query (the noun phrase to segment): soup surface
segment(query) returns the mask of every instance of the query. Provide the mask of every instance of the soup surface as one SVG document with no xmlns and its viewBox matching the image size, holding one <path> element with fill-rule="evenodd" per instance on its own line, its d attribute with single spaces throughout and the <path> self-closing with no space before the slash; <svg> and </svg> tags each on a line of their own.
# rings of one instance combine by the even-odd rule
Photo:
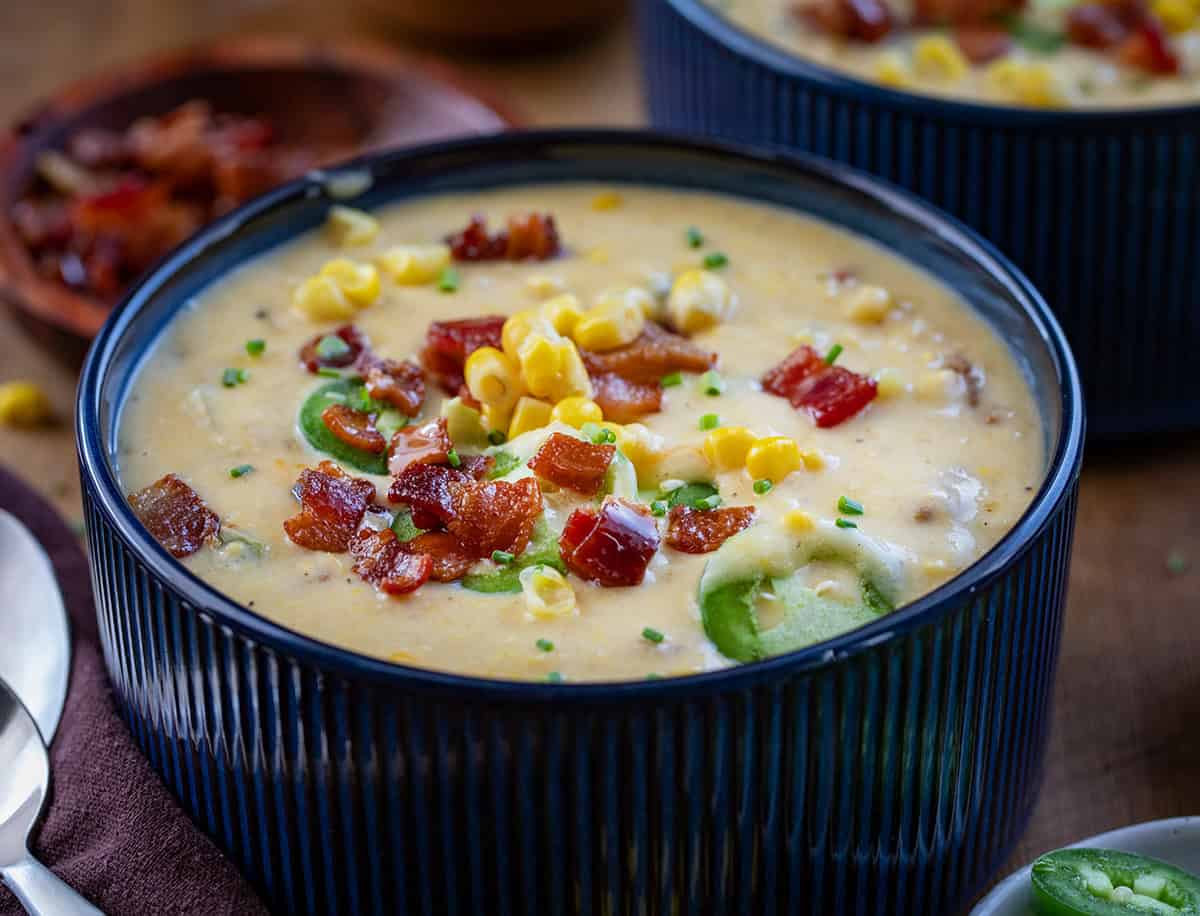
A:
<svg viewBox="0 0 1200 916">
<path fill-rule="evenodd" d="M 340 210 L 329 227 L 247 264 L 221 280 L 178 316 L 144 364 L 122 412 L 118 463 L 133 504 L 151 531 L 199 577 L 274 621 L 329 643 L 423 667 L 515 679 L 594 680 L 689 674 L 788 650 L 867 622 L 943 583 L 985 553 L 1021 516 L 1043 476 L 1043 428 L 1023 376 L 1006 347 L 969 307 L 939 283 L 867 241 L 794 213 L 721 196 L 636 187 L 579 186 L 532 187 L 406 201 L 375 216 Z M 481 225 L 443 245 L 475 213 L 508 231 L 489 235 Z"/>
<path fill-rule="evenodd" d="M 1031 0 L 764 0 L 711 0 L 713 5 L 739 26 L 816 63 L 895 88 L 988 103 L 1056 108 L 1149 106 L 1193 103 L 1200 95 L 1200 23 L 1193 0 Z"/>
</svg>

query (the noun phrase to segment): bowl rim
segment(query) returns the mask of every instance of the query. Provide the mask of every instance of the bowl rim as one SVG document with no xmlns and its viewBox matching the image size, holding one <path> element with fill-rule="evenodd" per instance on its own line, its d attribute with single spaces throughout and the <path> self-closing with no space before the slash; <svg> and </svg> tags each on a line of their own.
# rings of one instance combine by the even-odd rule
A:
<svg viewBox="0 0 1200 916">
<path fill-rule="evenodd" d="M 1200 115 L 1200 101 L 1148 106 L 1099 106 L 1083 108 L 1035 108 L 997 103 L 988 103 L 907 91 L 878 84 L 810 61 L 744 29 L 703 0 L 641 0 L 647 4 L 663 3 L 674 9 L 681 17 L 732 52 L 787 77 L 818 84 L 827 91 L 848 96 L 860 102 L 927 116 L 949 117 L 959 121 L 996 127 L 1019 126 L 1030 128 L 1111 128 L 1115 125 L 1137 127 L 1141 124 L 1126 125 L 1127 121 L 1155 121 L 1187 114 Z"/>
<path fill-rule="evenodd" d="M 328 671 L 383 685 L 496 699 L 604 701 L 630 696 L 694 693 L 698 690 L 739 689 L 778 673 L 794 673 L 828 666 L 934 620 L 962 597 L 990 584 L 1023 555 L 1061 507 L 1080 473 L 1085 419 L 1079 375 L 1062 330 L 1047 305 L 1028 280 L 989 243 L 962 224 L 906 192 L 840 164 L 809 155 L 757 150 L 741 145 L 655 131 L 587 128 L 523 131 L 442 142 L 369 155 L 280 186 L 211 223 L 152 268 L 119 303 L 94 342 L 81 373 L 75 415 L 78 458 L 84 492 L 135 556 L 197 611 L 265 646 Z M 1045 343 L 1060 378 L 1057 396 L 1063 415 L 1058 437 L 1048 450 L 1043 480 L 1022 516 L 986 554 L 938 588 L 878 620 L 823 642 L 775 657 L 706 672 L 663 679 L 566 682 L 556 683 L 499 679 L 421 668 L 366 655 L 318 640 L 262 616 L 204 582 L 158 544 L 134 515 L 107 456 L 108 433 L 100 428 L 101 384 L 118 345 L 143 306 L 180 267 L 199 255 L 214 251 L 251 220 L 318 192 L 332 175 L 357 174 L 384 162 L 393 175 L 408 161 L 460 158 L 465 153 L 485 158 L 490 151 L 548 151 L 582 147 L 626 154 L 646 149 L 784 169 L 871 196 L 901 219 L 915 221 L 968 256 L 1005 288 Z"/>
</svg>

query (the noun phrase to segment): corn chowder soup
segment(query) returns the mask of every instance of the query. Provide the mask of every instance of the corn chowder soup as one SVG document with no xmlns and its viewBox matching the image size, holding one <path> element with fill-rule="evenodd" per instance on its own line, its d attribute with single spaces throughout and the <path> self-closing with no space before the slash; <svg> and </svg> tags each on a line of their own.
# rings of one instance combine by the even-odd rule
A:
<svg viewBox="0 0 1200 916">
<path fill-rule="evenodd" d="M 734 23 L 816 63 L 895 88 L 982 102 L 1049 108 L 1147 106 L 1195 102 L 1200 96 L 1200 4 L 1197 0 L 799 0 L 712 0 Z"/>
<path fill-rule="evenodd" d="M 872 621 L 946 581 L 987 551 L 1023 513 L 1043 472 L 1041 423 L 1023 377 L 1000 339 L 948 289 L 865 240 L 786 211 L 719 196 L 650 189 L 552 186 L 422 199 L 372 215 L 336 206 L 325 230 L 240 267 L 185 309 L 148 359 L 123 410 L 118 461 L 135 510 L 153 535 L 199 577 L 272 620 L 331 644 L 419 666 L 515 679 L 592 680 L 686 675 L 788 651 Z"/>
</svg>

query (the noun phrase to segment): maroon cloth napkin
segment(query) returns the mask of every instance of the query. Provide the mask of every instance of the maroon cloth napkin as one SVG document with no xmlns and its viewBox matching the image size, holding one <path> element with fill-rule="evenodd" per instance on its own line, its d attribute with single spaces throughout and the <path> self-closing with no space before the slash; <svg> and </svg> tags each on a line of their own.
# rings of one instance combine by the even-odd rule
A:
<svg viewBox="0 0 1200 916">
<path fill-rule="evenodd" d="M 51 791 L 49 808 L 34 841 L 33 852 L 44 864 L 111 916 L 157 916 L 163 914 L 230 916 L 268 912 L 234 867 L 183 812 L 137 748 L 130 733 L 117 714 L 100 651 L 87 562 L 77 538 L 51 506 L 11 474 L 0 467 L 0 505 L 27 525 L 51 558 L 71 621 L 73 644 L 71 681 L 63 715 L 51 748 Z M 13 896 L 0 885 L 0 916 L 24 912 Z"/>
</svg>

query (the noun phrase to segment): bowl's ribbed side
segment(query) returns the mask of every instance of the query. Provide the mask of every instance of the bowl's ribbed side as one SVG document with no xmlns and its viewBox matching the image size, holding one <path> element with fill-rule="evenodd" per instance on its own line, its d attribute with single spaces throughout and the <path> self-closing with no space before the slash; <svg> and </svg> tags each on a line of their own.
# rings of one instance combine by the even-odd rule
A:
<svg viewBox="0 0 1200 916">
<path fill-rule="evenodd" d="M 1200 108 L 1151 116 L 1034 120 L 997 112 L 968 115 L 937 100 L 897 107 L 882 93 L 856 91 L 782 70 L 735 49 L 725 36 L 708 32 L 670 0 L 640 0 L 643 65 L 651 123 L 660 128 L 816 153 L 860 168 L 913 191 L 976 228 L 1015 261 L 1045 297 L 1063 325 L 1082 372 L 1091 434 L 1104 438 L 1166 428 L 1200 427 L 1200 375 L 1193 357 L 1200 346 Z"/>
<path fill-rule="evenodd" d="M 120 707 L 138 743 L 187 811 L 234 860 L 276 910 L 289 913 L 556 914 L 922 914 L 955 911 L 993 875 L 1022 829 L 1035 799 L 1046 744 L 1075 508 L 1075 486 L 1070 487 L 1037 536 L 1000 577 L 914 628 L 809 672 L 776 668 L 746 682 L 681 692 L 666 681 L 634 702 L 613 694 L 518 701 L 479 691 L 404 692 L 325 671 L 223 626 L 138 560 L 92 492 L 85 495 L 89 548 L 105 659 Z"/>
</svg>

